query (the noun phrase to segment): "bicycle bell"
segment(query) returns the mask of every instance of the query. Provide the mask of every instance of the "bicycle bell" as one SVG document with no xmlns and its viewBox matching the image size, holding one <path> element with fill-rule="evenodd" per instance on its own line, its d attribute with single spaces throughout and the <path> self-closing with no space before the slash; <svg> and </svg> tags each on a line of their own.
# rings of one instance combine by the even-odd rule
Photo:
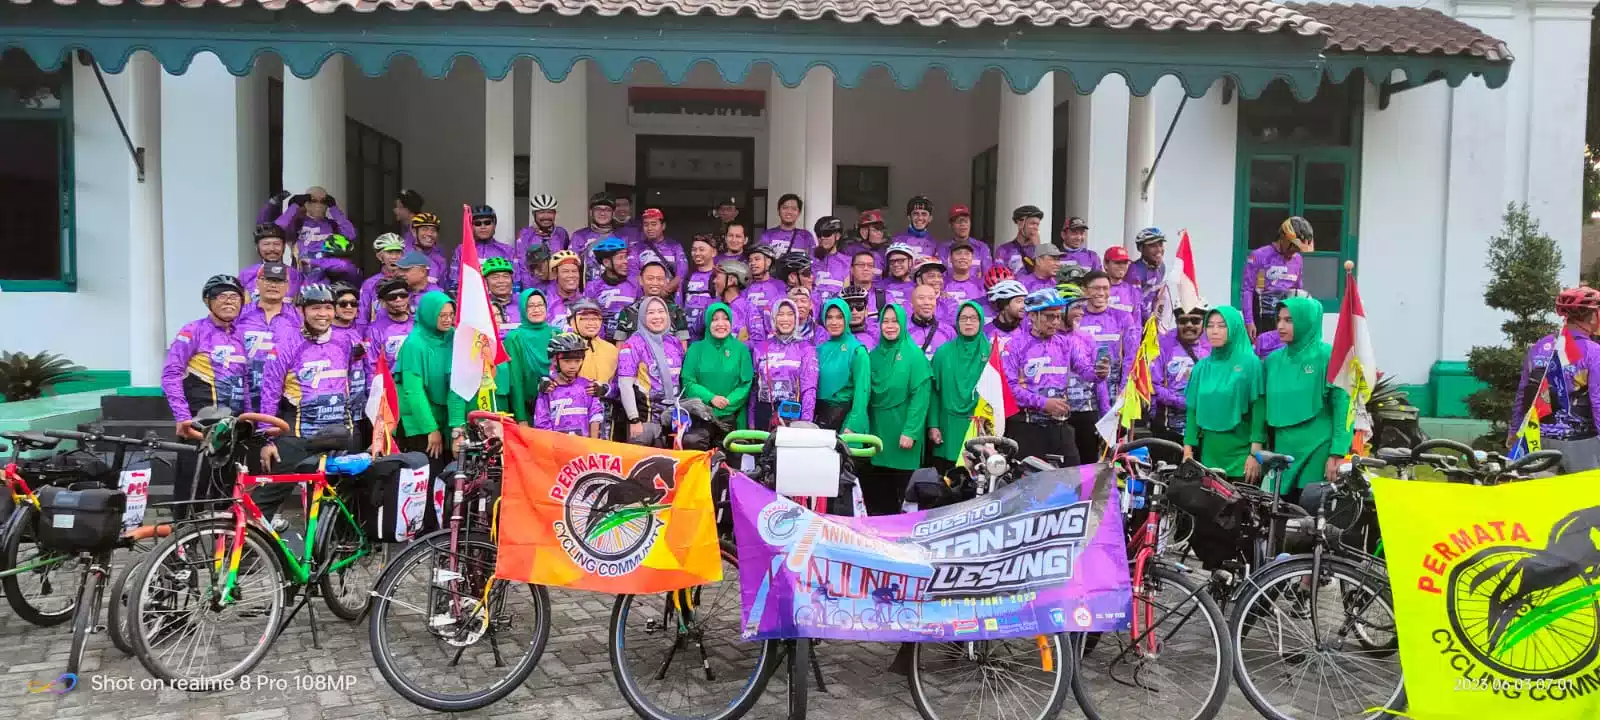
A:
<svg viewBox="0 0 1600 720">
<path fill-rule="evenodd" d="M 986 457 L 984 461 L 984 470 L 989 476 L 998 478 L 1004 476 L 1009 470 L 1009 464 L 1003 454 L 997 452 L 993 452 Z"/>
</svg>

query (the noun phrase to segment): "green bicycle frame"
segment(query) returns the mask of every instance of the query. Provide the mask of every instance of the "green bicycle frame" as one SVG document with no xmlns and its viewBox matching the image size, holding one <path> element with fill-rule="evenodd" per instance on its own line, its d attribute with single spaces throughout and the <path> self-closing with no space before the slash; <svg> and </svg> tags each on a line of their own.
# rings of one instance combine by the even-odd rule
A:
<svg viewBox="0 0 1600 720">
<path fill-rule="evenodd" d="M 234 600 L 247 525 L 254 525 L 268 533 L 274 540 L 287 566 L 291 582 L 297 585 L 308 585 L 316 577 L 341 570 L 371 552 L 370 544 L 352 513 L 329 484 L 324 473 L 253 476 L 241 472 L 235 485 L 232 510 L 235 526 L 225 548 L 223 537 L 218 538 L 213 558 L 213 572 L 223 576 L 219 597 L 222 604 L 226 605 Z M 289 544 L 265 521 L 262 513 L 249 494 L 255 487 L 280 483 L 310 485 L 311 493 L 303 556 L 297 556 Z M 355 531 L 359 539 L 359 546 L 355 553 L 324 568 L 317 568 L 314 557 L 316 537 L 323 506 L 331 503 Z"/>
</svg>

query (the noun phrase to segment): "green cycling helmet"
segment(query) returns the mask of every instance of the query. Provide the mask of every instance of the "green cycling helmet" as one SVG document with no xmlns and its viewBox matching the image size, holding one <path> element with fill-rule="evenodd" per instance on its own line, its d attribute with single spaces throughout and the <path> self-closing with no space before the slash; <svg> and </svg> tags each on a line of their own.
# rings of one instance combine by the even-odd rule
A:
<svg viewBox="0 0 1600 720">
<path fill-rule="evenodd" d="M 1064 303 L 1063 307 L 1069 307 L 1073 304 L 1080 301 L 1086 300 L 1086 296 L 1080 286 L 1073 282 L 1062 282 L 1057 284 L 1056 289 L 1060 298 Z"/>
<path fill-rule="evenodd" d="M 333 234 L 323 239 L 323 252 L 328 255 L 336 257 L 344 257 L 350 255 L 353 249 L 353 245 L 350 240 L 346 236 L 339 234 Z"/>
<path fill-rule="evenodd" d="M 481 261 L 481 269 L 482 275 L 486 277 L 494 273 L 500 272 L 513 273 L 514 269 L 510 261 L 501 257 L 491 257 Z"/>
</svg>

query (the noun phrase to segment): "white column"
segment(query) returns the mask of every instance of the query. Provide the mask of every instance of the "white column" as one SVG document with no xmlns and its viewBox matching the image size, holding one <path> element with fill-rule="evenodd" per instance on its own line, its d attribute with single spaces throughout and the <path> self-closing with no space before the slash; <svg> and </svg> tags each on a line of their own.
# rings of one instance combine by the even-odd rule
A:
<svg viewBox="0 0 1600 720">
<path fill-rule="evenodd" d="M 517 209 L 514 205 L 514 158 L 515 154 L 514 123 L 514 88 L 515 68 L 502 80 L 486 79 L 484 111 L 485 133 L 485 182 L 484 201 L 496 211 L 498 222 L 495 236 L 499 241 L 507 243 L 514 241 L 518 229 L 516 225 Z"/>
<path fill-rule="evenodd" d="M 812 228 L 820 218 L 833 214 L 835 173 L 833 146 L 835 77 L 829 68 L 817 67 L 807 75 L 801 86 L 805 101 L 804 153 L 803 168 L 805 176 L 804 188 L 805 212 L 801 222 L 805 228 Z"/>
<path fill-rule="evenodd" d="M 1154 180 L 1147 190 L 1144 183 L 1154 164 L 1157 148 L 1157 131 L 1154 113 L 1155 104 L 1149 95 L 1143 97 L 1129 97 L 1129 108 L 1124 215 L 1123 227 L 1126 234 L 1152 225 L 1152 204 L 1149 199 L 1155 194 Z"/>
<path fill-rule="evenodd" d="M 530 194 L 552 194 L 560 205 L 558 222 L 571 231 L 587 225 L 587 199 L 592 190 L 589 180 L 587 102 L 588 61 L 579 61 L 561 82 L 550 82 L 536 62 L 530 65 L 531 86 L 529 189 Z"/>
<path fill-rule="evenodd" d="M 1593 0 L 1533 0 L 1531 69 L 1522 77 L 1530 81 L 1529 135 L 1527 148 L 1526 199 L 1544 231 L 1558 243 L 1566 262 L 1562 277 L 1564 285 L 1575 284 L 1581 270 L 1580 264 L 1582 225 L 1582 162 L 1579 150 L 1584 144 Z"/>
<path fill-rule="evenodd" d="M 311 186 L 321 186 L 341 202 L 346 202 L 345 84 L 344 80 L 345 60 L 342 55 L 334 55 L 325 62 L 316 75 L 308 79 L 301 79 L 286 71 L 283 78 L 283 181 L 286 190 L 300 194 Z M 391 202 L 392 198 L 383 198 L 384 203 Z"/>
<path fill-rule="evenodd" d="M 164 308 L 165 271 L 163 257 L 162 218 L 161 69 L 154 57 L 144 50 L 131 56 L 125 72 L 129 83 L 127 117 L 129 134 L 135 147 L 143 150 L 144 174 L 142 181 L 132 163 L 129 170 L 128 269 L 129 364 L 132 386 L 154 386 L 159 383 L 168 336 L 162 312 L 152 312 L 152 308 Z"/>
<path fill-rule="evenodd" d="M 1069 102 L 1067 209 L 1069 214 L 1084 217 L 1089 225 L 1089 247 L 1101 251 L 1113 244 L 1130 244 L 1132 235 L 1125 227 L 1125 206 L 1130 95 L 1126 85 L 1119 76 L 1109 75 L 1103 79 L 1091 95 L 1074 95 Z"/>
<path fill-rule="evenodd" d="M 1485 265 L 1488 241 L 1498 231 L 1507 201 L 1521 198 L 1508 196 L 1500 179 L 1506 178 L 1509 114 L 1505 89 L 1492 90 L 1475 80 L 1452 90 L 1444 248 L 1439 270 L 1442 280 L 1442 317 L 1439 325 L 1441 357 L 1448 359 L 1465 359 L 1471 347 L 1498 336 L 1503 317 L 1484 306 L 1483 289 L 1489 273 Z M 1508 1 L 1469 3 L 1464 0 L 1458 3 L 1456 17 L 1496 37 L 1506 37 L 1518 24 Z"/>
<path fill-rule="evenodd" d="M 232 76 L 212 54 L 199 54 L 182 75 L 161 75 L 160 143 L 161 221 L 163 229 L 174 234 L 162 243 L 163 279 L 173 292 L 165 294 L 165 327 L 175 329 L 204 313 L 199 289 L 207 276 L 234 272 L 254 261 L 252 232 L 259 208 L 266 198 L 265 76 L 259 72 L 243 78 Z"/>
<path fill-rule="evenodd" d="M 1026 204 L 1038 206 L 1045 214 L 1040 227 L 1041 240 L 1047 241 L 1054 237 L 1055 219 L 1050 216 L 1052 209 L 1051 194 L 1053 167 L 1053 126 L 1055 102 L 1054 74 L 1046 73 L 1032 90 L 1025 94 L 1019 94 L 1006 87 L 1001 88 L 1000 94 L 998 158 L 994 237 L 998 240 L 1015 236 L 1015 226 L 1010 219 L 1014 207 Z"/>
<path fill-rule="evenodd" d="M 787 193 L 802 193 L 806 191 L 806 149 L 808 117 L 805 86 L 790 88 L 783 85 L 777 72 L 773 72 L 767 101 L 768 139 L 767 219 L 769 225 L 776 224 L 778 198 Z M 752 228 L 758 234 L 761 228 Z"/>
</svg>

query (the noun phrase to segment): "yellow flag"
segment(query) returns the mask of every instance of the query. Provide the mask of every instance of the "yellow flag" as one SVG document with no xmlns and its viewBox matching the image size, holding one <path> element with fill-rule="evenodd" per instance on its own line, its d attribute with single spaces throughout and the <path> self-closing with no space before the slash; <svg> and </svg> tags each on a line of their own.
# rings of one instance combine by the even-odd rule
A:
<svg viewBox="0 0 1600 720">
<path fill-rule="evenodd" d="M 1374 478 L 1374 488 L 1392 592 L 1401 661 L 1409 704 L 1403 715 L 1416 720 L 1568 720 L 1600 718 L 1600 519 L 1599 470 L 1490 487 Z"/>
</svg>

